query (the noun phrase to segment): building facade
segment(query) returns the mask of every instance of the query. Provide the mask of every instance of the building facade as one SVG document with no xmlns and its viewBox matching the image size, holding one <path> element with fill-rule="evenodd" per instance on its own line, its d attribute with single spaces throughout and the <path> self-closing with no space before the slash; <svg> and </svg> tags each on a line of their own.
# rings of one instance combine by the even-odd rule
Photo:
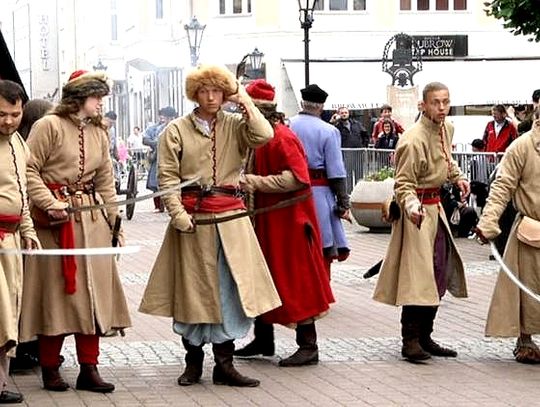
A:
<svg viewBox="0 0 540 407">
<path fill-rule="evenodd" d="M 121 130 L 119 134 L 126 136 L 135 124 L 143 128 L 155 120 L 159 107 L 171 105 L 182 115 L 192 108 L 183 95 L 183 81 L 192 64 L 185 26 L 194 15 L 206 27 L 202 36 L 198 61 L 225 64 L 234 70 L 239 61 L 256 47 L 264 53 L 264 75 L 276 88 L 280 108 L 290 115 L 299 110 L 299 91 L 304 85 L 304 31 L 300 27 L 298 2 L 289 0 L 106 0 L 5 0 L 9 6 L 0 13 L 1 28 L 13 52 L 15 61 L 33 97 L 55 97 L 71 71 L 82 68 L 104 68 L 114 81 L 114 91 L 108 107 L 119 112 Z M 310 80 L 328 91 L 327 109 L 334 109 L 344 104 L 354 110 L 374 109 L 387 102 L 391 76 L 382 70 L 382 57 L 389 40 L 398 33 L 410 34 L 418 42 L 422 60 L 422 69 L 414 75 L 414 84 L 420 87 L 435 79 L 449 85 L 454 105 L 466 113 L 466 107 L 479 105 L 529 103 L 534 86 L 530 80 L 540 63 L 537 45 L 520 36 L 514 36 L 504 29 L 501 22 L 485 15 L 483 1 L 461 0 L 318 0 L 309 34 Z"/>
</svg>

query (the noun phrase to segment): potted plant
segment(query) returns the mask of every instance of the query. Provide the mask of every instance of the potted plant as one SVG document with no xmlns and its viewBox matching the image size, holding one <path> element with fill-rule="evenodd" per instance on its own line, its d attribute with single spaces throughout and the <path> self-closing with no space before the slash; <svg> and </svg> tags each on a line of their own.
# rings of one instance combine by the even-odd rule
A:
<svg viewBox="0 0 540 407">
<path fill-rule="evenodd" d="M 368 175 L 365 179 L 358 181 L 351 194 L 351 212 L 357 223 L 368 228 L 373 231 L 387 231 L 392 225 L 383 221 L 381 217 L 382 213 L 381 211 L 383 203 L 392 196 L 394 187 L 394 167 L 385 166 L 379 170 Z"/>
</svg>

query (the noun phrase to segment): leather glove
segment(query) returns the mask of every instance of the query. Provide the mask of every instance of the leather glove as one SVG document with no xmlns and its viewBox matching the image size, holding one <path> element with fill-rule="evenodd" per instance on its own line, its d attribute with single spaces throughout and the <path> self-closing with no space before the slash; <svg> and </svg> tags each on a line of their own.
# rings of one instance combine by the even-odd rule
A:
<svg viewBox="0 0 540 407">
<path fill-rule="evenodd" d="M 328 180 L 330 188 L 336 197 L 337 205 L 336 210 L 339 216 L 340 216 L 347 212 L 348 209 L 350 209 L 350 201 L 349 196 L 346 191 L 346 178 L 332 178 Z"/>
</svg>

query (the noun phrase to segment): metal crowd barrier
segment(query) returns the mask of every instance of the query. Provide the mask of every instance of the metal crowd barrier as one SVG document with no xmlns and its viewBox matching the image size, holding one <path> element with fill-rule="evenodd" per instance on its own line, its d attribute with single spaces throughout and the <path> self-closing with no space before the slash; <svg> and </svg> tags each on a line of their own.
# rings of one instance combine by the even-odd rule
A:
<svg viewBox="0 0 540 407">
<path fill-rule="evenodd" d="M 349 194 L 359 180 L 364 179 L 386 167 L 393 167 L 393 162 L 394 150 L 367 148 L 344 148 L 342 149 L 347 176 L 347 189 Z M 490 175 L 500 161 L 503 155 L 502 153 L 455 152 L 453 152 L 452 156 L 468 179 L 482 182 L 488 184 Z"/>
</svg>

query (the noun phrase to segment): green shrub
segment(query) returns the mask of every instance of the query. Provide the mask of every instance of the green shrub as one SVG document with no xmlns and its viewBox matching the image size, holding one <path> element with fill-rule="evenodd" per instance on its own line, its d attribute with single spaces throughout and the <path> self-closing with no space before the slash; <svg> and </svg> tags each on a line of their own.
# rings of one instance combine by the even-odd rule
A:
<svg viewBox="0 0 540 407">
<path fill-rule="evenodd" d="M 376 172 L 369 174 L 366 178 L 367 180 L 372 181 L 383 181 L 389 178 L 393 178 L 395 174 L 395 169 L 392 167 L 385 166 Z"/>
</svg>

